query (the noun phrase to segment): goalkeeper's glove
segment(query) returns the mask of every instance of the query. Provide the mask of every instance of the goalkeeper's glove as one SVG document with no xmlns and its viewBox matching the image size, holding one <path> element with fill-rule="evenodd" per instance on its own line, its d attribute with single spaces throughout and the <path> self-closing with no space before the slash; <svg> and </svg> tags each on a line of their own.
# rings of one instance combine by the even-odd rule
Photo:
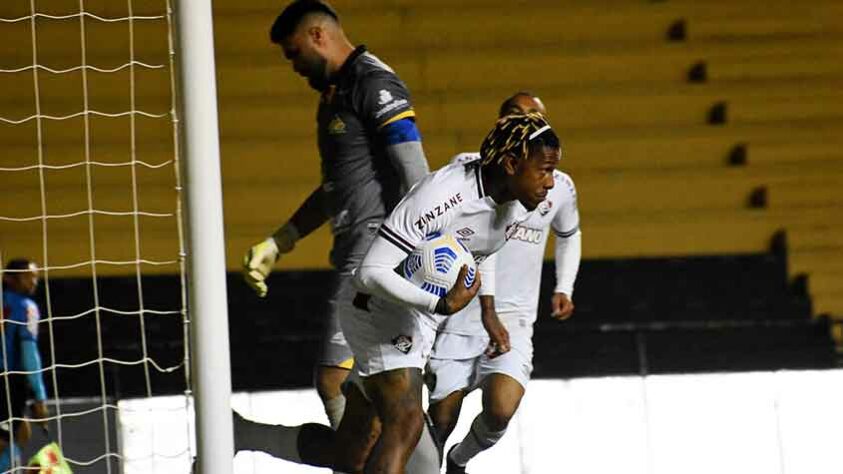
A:
<svg viewBox="0 0 843 474">
<path fill-rule="evenodd" d="M 292 250 L 299 235 L 294 224 L 288 223 L 278 230 L 274 235 L 251 247 L 244 257 L 243 262 L 243 272 L 245 281 L 253 288 L 260 297 L 265 297 L 268 292 L 268 288 L 265 281 L 281 253 L 286 253 Z"/>
</svg>

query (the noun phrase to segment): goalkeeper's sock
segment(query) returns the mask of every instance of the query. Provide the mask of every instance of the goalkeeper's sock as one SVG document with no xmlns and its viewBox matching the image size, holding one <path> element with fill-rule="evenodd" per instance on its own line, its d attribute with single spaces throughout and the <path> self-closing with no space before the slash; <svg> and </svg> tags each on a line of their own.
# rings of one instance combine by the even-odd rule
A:
<svg viewBox="0 0 843 474">
<path fill-rule="evenodd" d="M 253 422 L 242 417 L 237 412 L 233 411 L 233 418 L 235 453 L 239 451 L 261 451 L 278 458 L 297 463 L 302 463 L 298 448 L 298 437 L 302 426 L 289 427 L 281 425 L 272 425 Z"/>
<path fill-rule="evenodd" d="M 470 431 L 460 443 L 449 452 L 450 460 L 460 466 L 466 466 L 467 462 L 479 453 L 493 446 L 502 438 L 506 431 L 506 429 L 499 431 L 492 431 L 485 422 L 482 413 L 477 415 L 472 424 Z"/>
<path fill-rule="evenodd" d="M 346 404 L 346 399 L 344 395 L 341 394 L 336 397 L 330 399 L 324 402 L 324 408 L 330 424 L 331 428 L 335 430 L 337 429 L 342 419 Z"/>
</svg>

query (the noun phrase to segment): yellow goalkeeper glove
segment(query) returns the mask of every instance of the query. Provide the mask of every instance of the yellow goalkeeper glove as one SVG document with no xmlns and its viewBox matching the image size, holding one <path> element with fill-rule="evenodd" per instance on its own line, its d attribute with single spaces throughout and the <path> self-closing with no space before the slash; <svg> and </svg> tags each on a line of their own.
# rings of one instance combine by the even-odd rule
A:
<svg viewBox="0 0 843 474">
<path fill-rule="evenodd" d="M 288 223 L 280 229 L 272 236 L 251 247 L 243 259 L 243 272 L 245 281 L 253 288 L 260 297 L 265 297 L 268 292 L 268 288 L 265 281 L 281 254 L 292 250 L 298 237 L 298 232 L 293 224 Z"/>
</svg>

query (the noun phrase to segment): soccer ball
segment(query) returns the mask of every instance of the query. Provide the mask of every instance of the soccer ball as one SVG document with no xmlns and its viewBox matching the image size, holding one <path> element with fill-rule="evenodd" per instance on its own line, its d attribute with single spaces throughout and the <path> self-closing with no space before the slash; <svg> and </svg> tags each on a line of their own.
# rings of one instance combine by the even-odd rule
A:
<svg viewBox="0 0 843 474">
<path fill-rule="evenodd" d="M 468 288 L 473 284 L 476 274 L 476 268 L 472 254 L 460 241 L 451 235 L 432 234 L 405 259 L 401 267 L 404 277 L 422 289 L 437 296 L 442 297 L 452 288 L 456 281 L 460 270 L 463 265 L 468 265 L 468 270 L 464 283 Z"/>
</svg>

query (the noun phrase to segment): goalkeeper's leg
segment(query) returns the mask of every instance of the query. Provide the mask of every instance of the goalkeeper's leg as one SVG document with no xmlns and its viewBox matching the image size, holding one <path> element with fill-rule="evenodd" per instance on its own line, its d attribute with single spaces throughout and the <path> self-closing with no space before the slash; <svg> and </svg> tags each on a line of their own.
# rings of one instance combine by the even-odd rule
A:
<svg viewBox="0 0 843 474">
<path fill-rule="evenodd" d="M 348 389 L 348 401 L 344 418 L 337 432 L 327 426 L 313 423 L 296 426 L 272 425 L 253 422 L 234 412 L 235 451 L 247 450 L 264 452 L 278 458 L 297 463 L 320 467 L 325 467 L 344 472 L 361 472 L 368 456 L 380 432 L 380 426 L 370 405 L 356 387 Z"/>
<path fill-rule="evenodd" d="M 342 417 L 346 401 L 341 388 L 347 377 L 353 364 L 353 355 L 340 326 L 340 317 L 343 312 L 353 311 L 351 303 L 355 293 L 352 283 L 351 275 L 343 274 L 338 274 L 328 302 L 328 309 L 322 341 L 322 346 L 317 366 L 314 372 L 314 385 L 321 399 L 331 426 L 336 430 Z"/>
</svg>

